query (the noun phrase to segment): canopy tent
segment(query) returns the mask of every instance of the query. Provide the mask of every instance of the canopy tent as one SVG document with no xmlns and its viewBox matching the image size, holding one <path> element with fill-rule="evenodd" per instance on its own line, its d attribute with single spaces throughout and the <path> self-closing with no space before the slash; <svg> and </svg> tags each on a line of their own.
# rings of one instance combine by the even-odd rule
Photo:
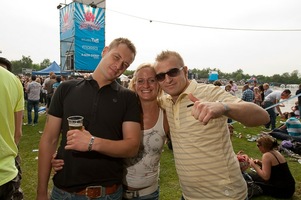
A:
<svg viewBox="0 0 301 200">
<path fill-rule="evenodd" d="M 125 81 L 127 81 L 125 82 L 129 81 L 129 77 L 123 74 L 122 73 L 119 77 L 120 81 L 123 81 L 121 82 Z"/>
<path fill-rule="evenodd" d="M 49 75 L 50 72 L 54 72 L 57 75 L 65 75 L 69 74 L 69 72 L 63 71 L 61 71 L 61 67 L 54 61 L 50 66 L 46 67 L 46 68 L 39 71 L 34 71 L 33 70 L 32 75 Z"/>
</svg>

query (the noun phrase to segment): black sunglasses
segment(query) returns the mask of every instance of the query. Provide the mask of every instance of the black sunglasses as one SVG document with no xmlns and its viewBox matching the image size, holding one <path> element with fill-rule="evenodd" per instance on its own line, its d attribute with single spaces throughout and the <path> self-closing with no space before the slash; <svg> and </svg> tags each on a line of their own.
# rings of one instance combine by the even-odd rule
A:
<svg viewBox="0 0 301 200">
<path fill-rule="evenodd" d="M 179 72 L 184 68 L 182 67 L 178 68 L 173 68 L 168 71 L 164 73 L 155 74 L 157 75 L 155 76 L 158 82 L 159 80 L 160 82 L 165 80 L 166 74 L 170 77 L 175 77 L 179 75 Z"/>
</svg>

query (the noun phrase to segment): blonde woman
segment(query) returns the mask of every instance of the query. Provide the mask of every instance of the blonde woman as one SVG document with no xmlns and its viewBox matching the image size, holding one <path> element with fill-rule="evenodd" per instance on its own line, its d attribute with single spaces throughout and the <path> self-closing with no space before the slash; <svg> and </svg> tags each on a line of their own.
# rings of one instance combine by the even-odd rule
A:
<svg viewBox="0 0 301 200">
<path fill-rule="evenodd" d="M 123 196 L 124 199 L 147 200 L 155 200 L 159 199 L 159 177 L 160 159 L 164 143 L 166 140 L 166 136 L 169 132 L 169 128 L 165 112 L 160 106 L 160 98 L 163 93 L 155 77 L 155 72 L 151 63 L 145 63 L 138 66 L 129 84 L 129 89 L 130 89 L 136 92 L 140 99 L 143 112 L 143 121 L 142 134 L 143 134 L 140 148 L 137 156 L 131 158 L 125 159 L 125 170 L 123 182 L 124 187 Z"/>
</svg>

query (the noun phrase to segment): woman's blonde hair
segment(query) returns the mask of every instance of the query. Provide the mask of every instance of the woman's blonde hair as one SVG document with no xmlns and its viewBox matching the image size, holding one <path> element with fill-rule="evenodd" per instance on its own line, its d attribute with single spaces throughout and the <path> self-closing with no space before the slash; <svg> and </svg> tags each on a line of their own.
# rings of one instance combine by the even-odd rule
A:
<svg viewBox="0 0 301 200">
<path fill-rule="evenodd" d="M 148 68 L 152 69 L 154 72 L 155 75 L 155 71 L 154 68 L 153 63 L 143 63 L 139 65 L 135 71 L 133 75 L 133 77 L 130 81 L 129 86 L 128 88 L 133 91 L 136 92 L 135 88 L 137 81 L 137 74 L 141 69 Z M 158 88 L 158 93 L 157 100 L 159 105 L 162 105 L 161 98 L 163 94 L 163 91 L 159 85 Z"/>
</svg>

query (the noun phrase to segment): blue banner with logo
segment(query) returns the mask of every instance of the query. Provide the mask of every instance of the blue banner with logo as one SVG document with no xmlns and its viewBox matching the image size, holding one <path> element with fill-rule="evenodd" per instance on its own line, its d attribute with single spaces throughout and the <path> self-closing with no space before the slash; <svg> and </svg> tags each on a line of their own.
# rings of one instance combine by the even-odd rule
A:
<svg viewBox="0 0 301 200">
<path fill-rule="evenodd" d="M 74 22 L 74 11 L 73 13 L 74 8 L 74 4 L 68 4 L 70 5 L 66 6 L 60 10 L 60 39 L 63 40 L 73 37 L 75 35 Z"/>
<path fill-rule="evenodd" d="M 97 66 L 101 58 L 101 53 L 105 45 L 105 10 L 102 8 L 92 8 L 91 6 L 76 2 L 73 2 L 61 10 L 61 25 L 61 34 L 61 62 L 69 63 L 68 58 L 72 53 L 72 57 L 74 64 L 74 71 L 93 71 Z M 72 25 L 68 25 L 70 21 Z M 70 13 L 67 17 L 67 13 Z M 71 16 L 72 20 L 69 19 Z"/>
</svg>

